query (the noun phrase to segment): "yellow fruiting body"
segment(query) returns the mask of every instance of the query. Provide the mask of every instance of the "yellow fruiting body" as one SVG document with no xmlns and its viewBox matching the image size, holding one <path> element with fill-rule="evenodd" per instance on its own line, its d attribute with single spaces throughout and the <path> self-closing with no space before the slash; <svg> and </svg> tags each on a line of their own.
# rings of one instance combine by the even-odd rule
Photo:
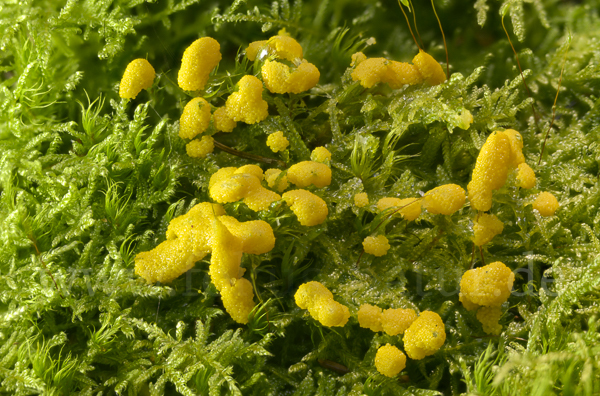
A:
<svg viewBox="0 0 600 396">
<path fill-rule="evenodd" d="M 127 66 L 119 86 L 119 96 L 122 98 L 131 99 L 135 99 L 142 89 L 147 89 L 152 86 L 155 76 L 155 71 L 151 64 L 146 59 L 136 59 L 131 62 Z"/>
<path fill-rule="evenodd" d="M 239 91 L 231 94 L 226 101 L 226 109 L 228 117 L 235 121 L 241 121 L 249 124 L 253 124 L 264 120 L 268 115 L 268 105 L 266 101 L 262 99 L 263 86 L 261 81 L 253 75 L 245 75 L 238 83 Z"/>
<path fill-rule="evenodd" d="M 370 236 L 365 238 L 362 243 L 365 252 L 373 255 L 377 257 L 380 257 L 386 254 L 390 247 L 388 240 L 384 235 L 380 235 L 375 237 Z"/>
<path fill-rule="evenodd" d="M 287 176 L 290 182 L 301 188 L 307 187 L 312 184 L 319 188 L 330 186 L 332 173 L 330 168 L 323 163 L 311 161 L 304 161 L 293 165 L 288 169 Z"/>
<path fill-rule="evenodd" d="M 433 57 L 422 50 L 419 50 L 419 54 L 418 54 L 413 58 L 412 62 L 418 69 L 424 80 L 424 82 L 430 85 L 438 85 L 446 81 L 446 75 L 443 70 L 439 62 L 436 61 Z"/>
<path fill-rule="evenodd" d="M 393 89 L 398 89 L 405 85 L 413 85 L 423 82 L 423 77 L 417 67 L 408 63 L 393 61 L 389 61 L 386 71 L 382 77 L 382 81 L 388 84 Z"/>
<path fill-rule="evenodd" d="M 535 174 L 533 170 L 527 163 L 524 162 L 518 165 L 518 170 L 516 178 L 518 183 L 518 186 L 525 189 L 530 189 L 535 187 L 536 182 L 536 178 Z"/>
<path fill-rule="evenodd" d="M 246 270 L 240 267 L 242 256 L 242 241 L 233 235 L 223 223 L 218 218 L 214 218 L 210 225 L 212 229 L 211 247 L 212 247 L 211 261 L 209 267 L 209 273 L 212 282 L 218 291 L 221 291 L 224 287 L 231 286 L 232 279 L 240 278 Z"/>
<path fill-rule="evenodd" d="M 381 321 L 382 309 L 376 306 L 373 306 L 369 304 L 362 304 L 359 309 L 357 316 L 360 327 L 369 329 L 375 332 L 383 331 Z"/>
<path fill-rule="evenodd" d="M 500 262 L 495 262 L 488 265 L 478 268 L 466 271 L 463 275 L 460 284 L 460 290 L 459 299 L 463 304 L 467 310 L 472 310 L 481 306 L 494 306 L 499 307 L 509 298 L 515 277 L 513 272 L 507 266 Z"/>
<path fill-rule="evenodd" d="M 237 125 L 236 121 L 229 117 L 225 105 L 216 109 L 213 114 L 213 120 L 216 131 L 227 132 L 232 132 Z"/>
<path fill-rule="evenodd" d="M 311 153 L 311 160 L 315 162 L 318 162 L 328 164 L 331 160 L 331 153 L 325 147 L 319 146 L 321 147 L 316 147 Z"/>
<path fill-rule="evenodd" d="M 333 300 L 333 295 L 327 288 L 318 282 L 312 281 L 300 286 L 294 297 L 297 304 L 301 309 L 307 309 L 312 317 L 320 322 L 324 326 L 330 327 L 339 326 L 344 326 L 348 321 L 350 314 L 348 308 L 342 304 Z"/>
<path fill-rule="evenodd" d="M 511 151 L 511 156 L 510 167 L 516 167 L 520 164 L 525 162 L 524 156 L 522 152 L 523 144 L 523 140 L 522 135 L 517 131 L 512 129 L 508 129 L 503 132 L 508 138 L 510 143 Z"/>
<path fill-rule="evenodd" d="M 242 200 L 251 210 L 255 211 L 266 210 L 272 202 L 282 199 L 280 195 L 263 187 L 260 182 L 262 177 L 262 170 L 256 166 L 248 166 L 246 172 L 253 172 L 251 173 L 237 173 L 237 168 L 223 168 L 213 174 L 209 182 L 209 193 L 212 199 L 220 203 L 225 203 L 236 202 Z M 260 178 L 256 176 L 260 171 Z"/>
<path fill-rule="evenodd" d="M 404 333 L 417 318 L 417 313 L 411 309 L 390 309 L 383 310 L 381 317 L 381 323 L 383 331 L 387 334 L 393 336 Z"/>
<path fill-rule="evenodd" d="M 303 59 L 303 50 L 299 43 L 294 39 L 285 35 L 278 35 L 272 37 L 268 40 L 257 41 L 250 43 L 246 50 L 246 56 L 250 61 L 254 61 L 260 50 L 265 50 L 269 53 L 280 59 L 284 59 L 292 62 L 296 59 Z"/>
<path fill-rule="evenodd" d="M 351 66 L 356 66 L 362 62 L 363 61 L 367 59 L 366 55 L 364 53 L 360 52 L 355 52 L 351 57 Z"/>
<path fill-rule="evenodd" d="M 389 208 L 394 208 L 398 209 L 395 215 L 401 215 L 405 219 L 409 221 L 415 220 L 421 213 L 421 199 L 415 198 L 408 198 L 402 199 L 390 197 L 384 197 L 378 201 L 377 206 L 379 213 Z"/>
<path fill-rule="evenodd" d="M 228 312 L 232 319 L 238 323 L 243 324 L 248 323 L 248 316 L 254 308 L 255 305 L 253 299 L 253 288 L 250 282 L 246 278 L 232 279 L 233 285 L 227 285 L 222 288 L 221 292 L 224 309 Z"/>
<path fill-rule="evenodd" d="M 273 152 L 277 152 L 286 150 L 289 145 L 288 139 L 284 136 L 282 131 L 278 131 L 271 134 L 267 137 L 267 145 Z"/>
<path fill-rule="evenodd" d="M 261 69 L 261 74 L 266 87 L 270 92 L 282 94 L 287 93 L 292 93 L 296 94 L 307 91 L 315 86 L 318 82 L 320 77 L 320 73 L 316 66 L 304 60 L 293 70 L 290 70 L 290 67 L 280 62 L 266 60 Z"/>
<path fill-rule="evenodd" d="M 394 377 L 406 367 L 406 355 L 396 347 L 389 344 L 387 344 L 379 348 L 376 354 L 375 361 L 375 366 L 380 373 L 388 377 Z"/>
<path fill-rule="evenodd" d="M 469 199 L 473 208 L 480 211 L 488 211 L 492 205 L 492 190 L 496 190 L 500 188 L 505 184 L 512 160 L 512 154 L 511 141 L 505 133 L 496 130 L 488 137 L 477 158 L 471 181 L 467 186 Z"/>
<path fill-rule="evenodd" d="M 403 340 L 405 349 L 408 356 L 412 359 L 419 360 L 431 355 L 438 351 L 444 343 L 446 338 L 445 326 L 441 318 L 437 313 L 429 311 L 424 311 L 419 316 L 409 327 L 405 332 Z"/>
<path fill-rule="evenodd" d="M 489 242 L 497 235 L 502 233 L 504 224 L 494 215 L 483 213 L 476 218 L 473 226 L 474 236 L 473 241 L 476 246 L 481 246 Z"/>
<path fill-rule="evenodd" d="M 327 217 L 328 213 L 328 208 L 326 203 L 323 199 L 312 193 L 306 190 L 299 189 L 290 191 L 283 194 L 282 197 L 290 207 L 292 211 L 296 216 L 301 225 L 308 226 L 313 226 L 323 223 Z"/>
<path fill-rule="evenodd" d="M 424 196 L 422 205 L 429 213 L 436 214 L 450 215 L 461 209 L 466 200 L 465 190 L 456 184 L 447 184 L 435 188 L 427 192 Z"/>
<path fill-rule="evenodd" d="M 265 173 L 265 178 L 269 187 L 281 193 L 286 189 L 287 189 L 289 185 L 286 174 L 282 174 L 282 171 L 278 169 L 268 169 Z"/>
<path fill-rule="evenodd" d="M 167 239 L 152 250 L 139 253 L 135 258 L 135 273 L 150 283 L 158 282 L 169 283 L 194 266 L 195 262 L 201 259 L 211 252 L 210 242 L 212 235 L 210 224 L 216 217 L 224 214 L 223 208 L 219 205 L 207 203 L 202 203 L 195 206 L 186 214 L 173 219 L 169 225 L 166 234 Z"/>
<path fill-rule="evenodd" d="M 359 63 L 358 63 L 355 69 L 351 74 L 353 81 L 359 81 L 362 86 L 366 88 L 370 88 L 379 83 L 382 82 L 382 78 L 387 72 L 387 59 L 383 58 L 368 58 Z"/>
<path fill-rule="evenodd" d="M 354 196 L 354 205 L 360 208 L 367 206 L 369 202 L 368 194 L 364 192 L 363 193 L 359 193 Z"/>
<path fill-rule="evenodd" d="M 484 333 L 495 335 L 499 335 L 502 330 L 502 326 L 498 323 L 502 315 L 502 311 L 499 307 L 493 306 L 491 307 L 480 307 L 476 313 L 476 317 L 483 327 Z"/>
<path fill-rule="evenodd" d="M 532 205 L 534 210 L 537 210 L 543 217 L 553 216 L 560 206 L 558 201 L 554 195 L 549 192 L 541 192 L 534 201 Z"/>
<path fill-rule="evenodd" d="M 186 145 L 186 151 L 189 156 L 195 158 L 205 158 L 208 154 L 213 152 L 214 148 L 214 139 L 210 136 L 203 136 L 200 140 L 196 139 L 192 141 Z"/>
<path fill-rule="evenodd" d="M 186 105 L 180 118 L 179 133 L 179 137 L 186 139 L 192 139 L 206 130 L 210 124 L 211 110 L 209 103 L 203 98 L 199 97 L 193 99 Z"/>
<path fill-rule="evenodd" d="M 220 46 L 218 42 L 210 37 L 204 37 L 194 41 L 184 52 L 181 67 L 178 74 L 178 86 L 184 90 L 191 91 L 202 90 L 207 83 L 210 73 L 221 60 Z"/>
<path fill-rule="evenodd" d="M 230 216 L 220 216 L 219 219 L 236 238 L 240 239 L 242 246 L 242 252 L 257 255 L 266 253 L 272 250 L 275 244 L 275 237 L 271 226 L 265 221 L 259 220 L 240 222 L 235 218 Z"/>
<path fill-rule="evenodd" d="M 253 175 L 259 179 L 261 182 L 264 178 L 263 172 L 261 168 L 257 165 L 251 164 L 248 165 L 245 165 L 238 168 L 232 173 L 235 174 L 249 174 Z"/>
</svg>

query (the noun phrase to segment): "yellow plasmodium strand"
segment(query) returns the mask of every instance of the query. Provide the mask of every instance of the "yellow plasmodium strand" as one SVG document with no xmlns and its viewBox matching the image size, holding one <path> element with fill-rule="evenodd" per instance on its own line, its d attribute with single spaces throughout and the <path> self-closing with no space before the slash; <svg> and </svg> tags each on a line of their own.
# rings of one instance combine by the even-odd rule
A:
<svg viewBox="0 0 600 396">
<path fill-rule="evenodd" d="M 370 236 L 365 238 L 362 243 L 365 252 L 373 255 L 377 257 L 384 256 L 390 248 L 387 237 L 381 235 L 374 237 Z"/>
<path fill-rule="evenodd" d="M 211 110 L 209 103 L 203 98 L 199 97 L 193 99 L 186 105 L 180 118 L 179 133 L 179 137 L 186 139 L 192 139 L 206 130 L 210 124 Z"/>
<path fill-rule="evenodd" d="M 119 94 L 121 98 L 134 99 L 140 93 L 142 89 L 147 89 L 152 86 L 155 76 L 155 71 L 151 64 L 146 59 L 136 59 L 131 62 L 128 65 L 121 80 L 119 87 Z"/>
<path fill-rule="evenodd" d="M 228 117 L 235 121 L 241 121 L 248 124 L 253 124 L 264 120 L 268 115 L 268 105 L 266 101 L 262 99 L 263 84 L 259 79 L 251 75 L 245 75 L 238 83 L 239 91 L 231 94 L 226 101 L 226 109 Z"/>
<path fill-rule="evenodd" d="M 326 202 L 318 196 L 306 190 L 300 189 L 289 191 L 283 194 L 282 197 L 296 216 L 301 225 L 306 226 L 312 226 L 321 224 L 326 220 L 328 213 L 328 208 Z"/>
<path fill-rule="evenodd" d="M 464 204 L 466 200 L 465 190 L 456 184 L 447 184 L 435 188 L 424 194 L 422 205 L 424 209 L 433 214 L 451 215 L 460 209 Z"/>
<path fill-rule="evenodd" d="M 290 67 L 280 62 L 266 60 L 261 69 L 261 72 L 265 85 L 270 92 L 282 94 L 287 93 L 292 93 L 296 94 L 307 91 L 314 87 L 318 82 L 320 78 L 320 73 L 316 66 L 304 60 L 291 71 Z"/>
<path fill-rule="evenodd" d="M 483 213 L 474 221 L 473 229 L 474 233 L 473 241 L 476 246 L 481 246 L 486 244 L 492 240 L 495 236 L 502 233 L 504 224 L 494 215 Z"/>
<path fill-rule="evenodd" d="M 387 334 L 393 336 L 404 333 L 417 318 L 417 313 L 412 309 L 401 309 L 403 308 L 394 309 L 390 308 L 383 311 L 381 318 L 382 329 Z"/>
<path fill-rule="evenodd" d="M 312 184 L 319 188 L 322 188 L 330 185 L 332 174 L 331 169 L 323 163 L 311 161 L 304 161 L 293 165 L 288 169 L 287 176 L 289 181 L 300 188 L 308 187 Z"/>
<path fill-rule="evenodd" d="M 275 243 L 275 237 L 272 229 L 270 225 L 264 221 L 259 220 L 240 222 L 235 218 L 230 216 L 220 216 L 219 219 L 236 238 L 240 239 L 242 246 L 242 252 L 257 255 L 271 251 L 274 247 Z"/>
<path fill-rule="evenodd" d="M 381 212 L 389 208 L 394 208 L 398 210 L 394 215 L 399 215 L 403 217 L 406 221 L 412 221 L 416 219 L 421 214 L 422 200 L 418 198 L 408 198 L 402 199 L 390 197 L 384 197 L 378 201 L 377 206 L 378 211 Z"/>
<path fill-rule="evenodd" d="M 181 67 L 178 74 L 178 84 L 180 88 L 189 91 L 196 91 L 204 89 L 209 77 L 210 73 L 221 60 L 220 46 L 218 42 L 210 37 L 204 37 L 194 41 L 184 52 Z"/>
<path fill-rule="evenodd" d="M 396 347 L 389 344 L 386 345 L 379 348 L 375 357 L 375 366 L 380 373 L 388 377 L 394 377 L 406 367 L 406 355 Z"/>
<path fill-rule="evenodd" d="M 423 82 L 423 78 L 416 66 L 406 63 L 398 62 L 382 58 L 367 58 L 358 63 L 351 76 L 354 81 L 359 81 L 362 86 L 366 88 L 370 88 L 379 83 L 387 83 L 393 89 L 397 89 L 407 84 L 412 85 Z"/>
<path fill-rule="evenodd" d="M 284 59 L 293 62 L 294 60 L 303 58 L 303 50 L 300 44 L 294 39 L 288 36 L 282 35 L 272 37 L 268 40 L 257 41 L 250 43 L 246 50 L 246 56 L 250 61 L 254 61 L 261 51 L 266 51 L 266 53 L 274 56 L 279 59 Z"/>
<path fill-rule="evenodd" d="M 560 206 L 559 202 L 554 195 L 549 192 L 541 192 L 534 201 L 532 205 L 534 210 L 537 210 L 543 217 L 553 216 Z"/>
<path fill-rule="evenodd" d="M 446 340 L 445 326 L 441 318 L 437 313 L 429 311 L 424 311 L 419 316 L 409 327 L 404 334 L 404 346 L 407 354 L 411 359 L 418 360 L 423 359 L 424 357 L 432 355 L 439 350 Z"/>
<path fill-rule="evenodd" d="M 308 309 L 310 315 L 324 326 L 329 327 L 340 327 L 346 324 L 350 316 L 348 307 L 333 300 L 333 294 L 324 286 L 320 282 L 312 281 L 302 284 L 299 288 L 294 297 L 297 304 L 301 309 Z"/>
<path fill-rule="evenodd" d="M 205 158 L 208 154 L 213 152 L 214 148 L 214 139 L 210 136 L 203 136 L 200 140 L 196 139 L 192 141 L 186 145 L 186 151 L 189 156 L 195 158 Z"/>
<path fill-rule="evenodd" d="M 357 317 L 360 327 L 369 329 L 375 332 L 383 331 L 383 329 L 381 321 L 382 309 L 376 306 L 373 306 L 369 304 L 362 304 L 358 310 Z"/>
</svg>

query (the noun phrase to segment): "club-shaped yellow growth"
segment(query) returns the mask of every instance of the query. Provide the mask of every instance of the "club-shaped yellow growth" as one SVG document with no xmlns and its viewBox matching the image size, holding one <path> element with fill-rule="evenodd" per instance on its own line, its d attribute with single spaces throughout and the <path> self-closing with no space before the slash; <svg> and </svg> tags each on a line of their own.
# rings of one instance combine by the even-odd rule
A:
<svg viewBox="0 0 600 396">
<path fill-rule="evenodd" d="M 210 136 L 203 136 L 200 140 L 196 139 L 192 141 L 186 145 L 186 151 L 189 156 L 195 158 L 205 158 L 208 154 L 213 152 L 214 148 L 214 139 Z"/>
<path fill-rule="evenodd" d="M 228 116 L 227 111 L 225 105 L 216 109 L 213 114 L 213 119 L 214 125 L 216 130 L 222 132 L 232 132 L 237 125 L 237 124 L 233 119 Z"/>
<path fill-rule="evenodd" d="M 331 327 L 344 326 L 348 320 L 350 315 L 348 307 L 335 301 L 331 292 L 319 282 L 312 281 L 301 285 L 295 295 L 295 300 L 298 306 L 302 309 L 308 309 L 310 315 L 324 326 Z"/>
<path fill-rule="evenodd" d="M 169 225 L 166 234 L 167 240 L 160 244 L 153 250 L 139 253 L 135 258 L 135 273 L 150 283 L 160 282 L 169 283 L 194 266 L 195 262 L 203 258 L 212 251 L 210 243 L 212 232 L 210 225 L 216 216 L 222 216 L 225 212 L 220 205 L 205 203 L 194 206 L 187 214 L 173 219 Z"/>
<path fill-rule="evenodd" d="M 378 211 L 381 212 L 389 208 L 393 208 L 397 209 L 396 215 L 402 216 L 405 220 L 412 221 L 416 219 L 420 215 L 422 211 L 421 206 L 422 206 L 421 199 L 415 198 L 408 198 L 402 199 L 390 197 L 386 197 L 379 200 L 377 204 Z"/>
<path fill-rule="evenodd" d="M 354 205 L 360 208 L 367 206 L 369 202 L 368 194 L 363 192 L 364 193 L 359 193 L 354 196 Z"/>
<path fill-rule="evenodd" d="M 286 65 L 280 62 L 266 60 L 261 69 L 261 72 L 265 85 L 270 92 L 282 94 L 287 93 L 292 93 L 296 94 L 307 91 L 315 86 L 318 82 L 320 77 L 320 73 L 316 66 L 304 60 L 292 70 Z"/>
<path fill-rule="evenodd" d="M 475 218 L 473 227 L 474 235 L 473 240 L 476 246 L 481 246 L 488 243 L 498 234 L 502 233 L 503 229 L 503 223 L 494 215 L 484 213 Z"/>
<path fill-rule="evenodd" d="M 191 91 L 203 90 L 209 78 L 210 73 L 221 60 L 220 46 L 218 42 L 210 37 L 203 37 L 193 42 L 184 52 L 182 59 L 182 64 L 178 74 L 178 86 L 184 90 Z"/>
<path fill-rule="evenodd" d="M 390 248 L 387 238 L 383 235 L 379 235 L 375 237 L 370 236 L 365 238 L 362 243 L 365 253 L 371 254 L 377 257 L 384 256 Z"/>
<path fill-rule="evenodd" d="M 237 168 L 228 167 L 219 169 L 211 178 L 209 182 L 209 193 L 211 198 L 217 202 L 222 203 L 227 203 L 236 202 L 242 200 L 251 210 L 255 211 L 266 210 L 272 202 L 282 199 L 280 195 L 263 187 L 260 182 L 262 178 L 262 171 L 260 171 L 260 178 L 256 176 L 258 172 L 255 167 L 242 170 L 240 174 Z"/>
<path fill-rule="evenodd" d="M 504 131 L 495 131 L 488 137 L 477 158 L 471 181 L 467 186 L 469 199 L 473 208 L 480 211 L 486 211 L 490 209 L 492 204 L 492 191 L 497 190 L 505 184 L 509 171 L 514 168 L 520 166 L 524 163 L 524 157 L 522 151 L 523 143 L 523 139 L 519 132 L 511 129 Z M 524 168 L 525 173 L 520 173 L 524 177 L 526 185 L 531 185 L 531 176 Z M 535 183 L 535 175 L 533 175 L 533 183 Z M 519 181 L 519 174 L 517 178 Z"/>
<path fill-rule="evenodd" d="M 473 208 L 480 211 L 488 211 L 492 205 L 492 191 L 500 188 L 505 184 L 511 164 L 513 163 L 511 141 L 506 133 L 499 131 L 495 131 L 488 137 L 477 158 L 471 181 L 467 187 L 470 201 Z"/>
<path fill-rule="evenodd" d="M 412 85 L 423 82 L 423 77 L 416 66 L 406 63 L 398 62 L 382 58 L 366 58 L 359 62 L 356 67 L 351 76 L 354 81 L 359 81 L 362 86 L 366 88 L 370 88 L 379 83 L 387 83 L 393 89 L 397 89 L 407 84 Z"/>
<path fill-rule="evenodd" d="M 281 193 L 286 189 L 287 189 L 289 185 L 286 174 L 282 174 L 282 170 L 271 168 L 273 169 L 268 169 L 265 173 L 265 178 L 269 187 L 270 188 L 275 190 Z"/>
<path fill-rule="evenodd" d="M 518 165 L 518 172 L 516 177 L 519 187 L 526 189 L 530 189 L 535 187 L 536 181 L 536 177 L 534 172 L 532 168 L 524 162 Z"/>
<path fill-rule="evenodd" d="M 312 184 L 319 188 L 330 186 L 332 173 L 330 168 L 323 163 L 311 161 L 305 161 L 292 165 L 289 169 L 287 173 L 288 180 L 292 183 L 301 188 L 307 187 Z"/>
<path fill-rule="evenodd" d="M 507 300 L 510 295 L 514 279 L 514 274 L 507 266 L 500 262 L 495 262 L 488 265 L 478 268 L 466 271 L 461 280 L 460 285 L 460 294 L 459 299 L 468 310 L 472 310 L 478 306 L 499 306 Z"/>
<path fill-rule="evenodd" d="M 246 50 L 246 56 L 250 61 L 254 61 L 261 51 L 265 51 L 268 54 L 280 59 L 284 59 L 293 62 L 294 60 L 303 58 L 303 50 L 299 43 L 294 39 L 288 36 L 282 35 L 272 37 L 268 40 L 257 41 L 250 43 Z"/>
<path fill-rule="evenodd" d="M 541 192 L 537 197 L 533 203 L 533 209 L 538 211 L 543 217 L 553 216 L 560 206 L 558 201 L 552 193 L 546 192 Z"/>
<path fill-rule="evenodd" d="M 252 285 L 243 276 L 245 270 L 240 267 L 242 253 L 261 254 L 268 252 L 274 247 L 275 239 L 272 229 L 268 223 L 261 221 L 238 222 L 235 218 L 226 216 L 221 205 L 208 203 L 202 203 L 197 205 L 186 214 L 172 220 L 167 230 L 167 240 L 151 251 L 138 254 L 135 259 L 135 272 L 151 283 L 158 281 L 168 284 L 193 266 L 195 262 L 211 253 L 211 262 L 209 268 L 212 283 L 222 293 L 224 308 L 237 323 L 247 323 L 248 315 L 254 306 Z"/>
<path fill-rule="evenodd" d="M 502 332 L 502 326 L 498 323 L 502 315 L 502 311 L 499 307 L 493 306 L 491 307 L 481 307 L 477 310 L 476 317 L 483 327 L 484 333 L 498 335 Z"/>
<path fill-rule="evenodd" d="M 405 332 L 403 340 L 406 352 L 411 359 L 420 360 L 427 356 L 432 355 L 439 350 L 446 340 L 445 326 L 440 317 L 437 313 L 429 311 L 424 311 L 419 316 L 409 327 Z"/>
<path fill-rule="evenodd" d="M 311 153 L 311 160 L 317 162 L 319 162 L 327 164 L 331 161 L 331 153 L 325 147 L 321 146 L 319 146 L 314 149 Z"/>
<path fill-rule="evenodd" d="M 412 309 L 401 309 L 403 308 L 394 309 L 390 308 L 383 311 L 381 318 L 382 330 L 389 335 L 393 336 L 404 333 L 417 318 L 417 313 Z"/>
<path fill-rule="evenodd" d="M 226 109 L 228 117 L 235 121 L 241 121 L 248 124 L 253 124 L 264 120 L 268 115 L 268 105 L 266 101 L 262 99 L 263 84 L 259 79 L 251 75 L 245 75 L 238 83 L 239 91 L 231 94 L 226 101 Z"/>
<path fill-rule="evenodd" d="M 186 105 L 180 118 L 179 133 L 179 137 L 186 139 L 192 139 L 206 130 L 210 124 L 211 110 L 209 103 L 203 98 L 199 97 L 193 99 Z"/>
<path fill-rule="evenodd" d="M 446 75 L 443 70 L 439 62 L 436 61 L 433 57 L 422 50 L 419 50 L 419 54 L 414 57 L 412 61 L 422 76 L 424 82 L 429 85 L 438 85 L 442 83 L 446 80 Z"/>
<path fill-rule="evenodd" d="M 290 207 L 292 211 L 296 216 L 301 225 L 308 226 L 313 226 L 323 223 L 327 217 L 328 213 L 328 208 L 326 203 L 323 199 L 312 193 L 306 190 L 299 189 L 290 191 L 283 194 L 282 197 Z"/>
<path fill-rule="evenodd" d="M 271 134 L 267 137 L 267 146 L 274 152 L 284 151 L 289 145 L 288 139 L 284 136 L 282 131 L 278 131 Z"/>
<path fill-rule="evenodd" d="M 375 332 L 383 331 L 382 322 L 381 324 L 382 309 L 376 306 L 373 306 L 369 304 L 364 304 L 360 306 L 357 316 L 360 327 L 369 329 Z"/>
<path fill-rule="evenodd" d="M 375 366 L 380 373 L 388 377 L 394 377 L 406 367 L 406 355 L 396 347 L 389 344 L 387 344 L 379 348 L 376 354 L 375 361 Z"/>
<path fill-rule="evenodd" d="M 151 87 L 155 77 L 155 71 L 151 64 L 146 59 L 136 59 L 131 62 L 128 65 L 121 80 L 119 87 L 119 94 L 121 98 L 134 99 L 140 93 L 142 89 L 147 89 Z"/>
<path fill-rule="evenodd" d="M 461 209 L 465 202 L 466 198 L 464 189 L 455 184 L 447 184 L 435 188 L 427 192 L 424 196 L 422 205 L 429 213 L 436 214 L 450 215 Z"/>
</svg>

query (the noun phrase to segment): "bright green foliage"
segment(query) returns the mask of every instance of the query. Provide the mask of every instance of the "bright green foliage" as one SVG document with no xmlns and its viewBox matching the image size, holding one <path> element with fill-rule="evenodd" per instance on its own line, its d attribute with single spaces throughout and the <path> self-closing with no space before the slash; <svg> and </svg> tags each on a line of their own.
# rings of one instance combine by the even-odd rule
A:
<svg viewBox="0 0 600 396">
<path fill-rule="evenodd" d="M 600 214 L 599 155 L 600 58 L 598 0 L 579 5 L 570 2 L 477 0 L 473 6 L 454 1 L 436 3 L 448 39 L 451 77 L 443 84 L 431 87 L 415 85 L 392 91 L 385 83 L 366 90 L 351 78 L 351 55 L 356 52 L 408 62 L 418 53 L 396 2 L 304 1 L 162 1 L 72 0 L 65 2 L 45 1 L 3 2 L 0 11 L 0 394 L 239 395 L 423 395 L 450 394 L 599 395 Z M 257 214 L 241 202 L 224 205 L 227 214 L 243 221 L 260 219 L 270 223 L 276 237 L 275 249 L 261 256 L 243 255 L 242 266 L 254 289 L 256 306 L 246 326 L 231 321 L 209 276 L 207 259 L 169 285 L 148 284 L 134 273 L 134 256 L 163 242 L 169 221 L 208 199 L 208 180 L 220 167 L 252 164 L 283 169 L 310 158 L 312 149 L 324 145 L 331 153 L 332 185 L 309 189 L 328 203 L 328 221 L 315 227 L 302 227 L 287 205 L 279 201 Z M 204 159 L 189 158 L 178 132 L 178 118 L 190 97 L 176 86 L 182 51 L 197 38 L 208 35 L 220 42 L 223 59 L 200 94 L 215 108 L 223 106 L 243 74 L 260 75 L 261 59 L 249 63 L 242 52 L 251 41 L 267 39 L 283 28 L 303 46 L 305 58 L 320 69 L 320 83 L 309 92 L 295 95 L 262 94 L 269 105 L 269 118 L 252 126 L 241 123 L 230 133 L 218 133 L 212 125 L 205 133 L 238 152 L 236 156 L 217 148 Z M 473 250 L 472 221 L 476 213 L 467 205 L 451 216 L 423 214 L 413 223 L 375 209 L 382 197 L 417 198 L 430 189 L 450 182 L 466 189 L 479 151 L 490 132 L 506 128 L 516 129 L 523 135 L 525 159 L 538 176 L 535 189 L 519 191 L 514 175 L 494 195 L 492 210 L 506 228 L 480 251 Z M 360 305 L 368 303 L 383 308 L 408 308 L 438 312 L 444 322 L 448 338 L 439 352 L 420 361 L 409 360 L 401 376 L 392 379 L 379 375 L 372 362 L 379 347 L 388 343 L 403 349 L 402 339 L 360 328 L 355 315 Z M 501 336 L 491 338 L 458 300 L 459 279 L 469 267 L 482 265 L 500 260 L 516 272 L 515 291 L 503 307 Z M 346 327 L 325 328 L 296 306 L 292 297 L 300 284 L 313 280 L 323 283 L 352 314 Z M 156 83 L 133 100 L 120 100 L 117 87 L 127 64 L 134 58 L 146 58 L 157 71 Z M 444 57 L 440 34 L 428 2 L 413 2 L 420 35 L 428 53 L 441 61 Z M 542 217 L 529 205 L 540 191 L 551 191 L 562 205 L 555 217 Z M 361 253 L 364 237 L 385 235 L 392 247 L 382 258 Z M 291 144 L 287 151 L 274 154 L 266 145 L 267 135 L 282 130 Z M 524 71 L 522 77 L 500 21 L 503 14 Z M 360 191 L 368 194 L 370 205 L 357 209 L 352 198 Z M 545 134 L 549 137 L 538 165 Z"/>
</svg>

